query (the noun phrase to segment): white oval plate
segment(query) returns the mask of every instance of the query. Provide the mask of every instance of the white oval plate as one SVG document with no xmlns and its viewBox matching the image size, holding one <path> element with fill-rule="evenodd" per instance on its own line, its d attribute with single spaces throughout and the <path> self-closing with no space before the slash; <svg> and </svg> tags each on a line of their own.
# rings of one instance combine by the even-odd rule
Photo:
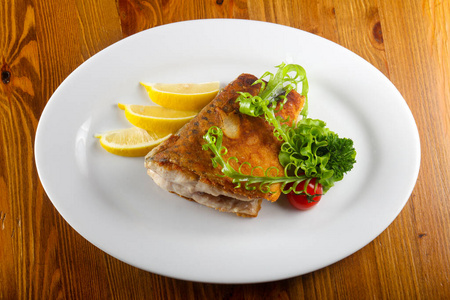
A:
<svg viewBox="0 0 450 300">
<path fill-rule="evenodd" d="M 35 155 L 39 175 L 46 192 L 59 212 L 71 226 L 90 242 L 111 255 L 136 267 L 166 276 L 193 281 L 221 283 L 245 283 L 271 281 L 301 275 L 329 265 L 353 253 L 373 240 L 395 219 L 409 198 L 417 178 L 420 160 L 420 143 L 414 119 L 402 96 L 386 77 L 366 61 L 337 44 L 303 31 L 275 24 L 252 21 L 215 19 L 183 22 L 161 26 L 136 34 L 109 47 L 90 58 L 72 73 L 55 92 L 44 109 L 36 132 Z M 221 213 L 161 190 L 146 174 L 142 158 L 123 158 L 105 152 L 94 137 L 96 133 L 130 126 L 117 106 L 118 102 L 141 104 L 149 104 L 148 96 L 138 82 L 199 82 L 220 80 L 223 86 L 245 71 L 260 76 L 282 62 L 301 64 L 306 69 L 309 81 L 310 117 L 323 119 L 339 136 L 353 138 L 358 154 L 356 166 L 347 176 L 326 194 L 315 208 L 307 212 L 295 211 L 284 198 L 273 204 L 265 203 L 256 219 L 240 218 L 232 214 Z"/>
</svg>

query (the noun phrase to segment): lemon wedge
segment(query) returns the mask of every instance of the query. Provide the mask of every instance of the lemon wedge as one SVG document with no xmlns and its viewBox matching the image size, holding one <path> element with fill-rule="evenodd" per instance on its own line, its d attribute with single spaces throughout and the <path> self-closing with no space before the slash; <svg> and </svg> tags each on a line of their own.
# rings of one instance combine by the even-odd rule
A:
<svg viewBox="0 0 450 300">
<path fill-rule="evenodd" d="M 145 88 L 151 100 L 155 103 L 163 107 L 176 110 L 189 111 L 199 111 L 212 100 L 213 100 L 219 91 L 220 85 L 219 81 L 214 82 L 200 83 L 183 83 L 173 84 L 155 83 L 151 84 L 141 83 Z"/>
<path fill-rule="evenodd" d="M 133 157 L 145 156 L 150 150 L 171 136 L 170 135 L 162 136 L 154 133 L 150 133 L 143 129 L 135 127 L 130 128 L 110 131 L 104 133 L 95 135 L 95 137 L 100 139 L 100 144 L 104 149 L 113 154 L 122 156 Z"/>
<path fill-rule="evenodd" d="M 145 130 L 165 134 L 174 133 L 195 116 L 198 113 L 194 111 L 178 111 L 158 106 L 126 104 L 119 103 L 118 107 L 125 110 L 125 116 L 130 123 Z"/>
</svg>

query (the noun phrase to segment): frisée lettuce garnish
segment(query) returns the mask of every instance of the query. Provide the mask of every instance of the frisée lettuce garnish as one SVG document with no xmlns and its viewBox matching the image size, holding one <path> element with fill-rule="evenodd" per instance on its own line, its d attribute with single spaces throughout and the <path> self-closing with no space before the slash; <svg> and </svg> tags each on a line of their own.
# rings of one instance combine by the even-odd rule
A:
<svg viewBox="0 0 450 300">
<path fill-rule="evenodd" d="M 270 167 L 263 171 L 264 176 L 258 176 L 255 171 L 263 168 L 259 166 L 253 166 L 248 162 L 239 162 L 236 157 L 224 158 L 228 151 L 222 144 L 223 133 L 221 129 L 215 126 L 211 127 L 203 137 L 206 143 L 202 145 L 203 150 L 210 150 L 214 155 L 211 162 L 216 169 L 219 165 L 224 176 L 230 177 L 237 188 L 243 187 L 248 190 L 253 190 L 257 188 L 263 193 L 272 193 L 271 185 L 277 183 L 281 184 L 281 191 L 286 194 L 292 192 L 306 195 L 306 187 L 314 177 L 316 184 L 322 184 L 324 194 L 338 181 L 343 180 L 344 174 L 352 169 L 355 162 L 356 153 L 351 139 L 341 138 L 334 132 L 327 128 L 325 121 L 307 118 L 308 110 L 308 83 L 305 70 L 300 65 L 283 63 L 277 67 L 279 71 L 275 74 L 267 72 L 252 84 L 261 84 L 260 94 L 253 96 L 248 93 L 241 93 L 236 101 L 240 106 L 240 112 L 253 117 L 262 117 L 274 127 L 274 136 L 282 143 L 279 155 L 279 161 L 284 169 L 283 173 L 276 167 Z M 305 103 L 301 113 L 304 118 L 289 125 L 289 120 L 275 114 L 282 109 L 287 100 L 287 96 L 293 89 L 297 90 L 298 84 L 302 84 L 301 94 L 305 97 Z M 232 159 L 240 166 L 235 169 L 231 164 Z M 301 183 L 304 189 L 297 190 L 297 186 Z M 244 165 L 246 170 L 250 169 L 250 172 L 243 172 Z M 265 78 L 268 78 L 267 84 Z"/>
</svg>

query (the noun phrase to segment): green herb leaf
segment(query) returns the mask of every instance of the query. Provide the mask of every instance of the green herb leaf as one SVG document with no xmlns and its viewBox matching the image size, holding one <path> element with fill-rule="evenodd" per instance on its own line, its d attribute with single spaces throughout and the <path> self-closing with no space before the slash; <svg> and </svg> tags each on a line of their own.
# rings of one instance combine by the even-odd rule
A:
<svg viewBox="0 0 450 300">
<path fill-rule="evenodd" d="M 326 123 L 320 120 L 311 119 L 307 118 L 299 121 L 296 127 L 289 131 L 289 140 L 282 144 L 279 156 L 280 163 L 284 166 L 289 165 L 291 170 L 300 168 L 308 178 L 317 178 L 319 183 L 323 185 L 324 193 L 333 186 L 335 182 L 342 180 L 345 174 L 352 169 L 355 162 L 356 153 L 351 139 L 341 138 L 335 133 L 326 128 Z"/>
</svg>

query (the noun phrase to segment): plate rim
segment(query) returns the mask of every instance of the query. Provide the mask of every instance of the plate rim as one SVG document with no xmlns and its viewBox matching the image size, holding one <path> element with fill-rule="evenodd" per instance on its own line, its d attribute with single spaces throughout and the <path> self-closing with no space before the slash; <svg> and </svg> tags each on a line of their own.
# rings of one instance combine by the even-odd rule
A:
<svg viewBox="0 0 450 300">
<path fill-rule="evenodd" d="M 53 93 L 42 112 L 36 131 L 34 149 L 34 156 L 38 175 L 41 183 L 50 200 L 67 223 L 76 231 L 91 243 L 103 251 L 131 265 L 144 270 L 173 278 L 200 282 L 223 283 L 249 283 L 264 282 L 289 278 L 305 274 L 326 267 L 351 255 L 363 248 L 384 231 L 392 223 L 402 210 L 408 201 L 413 190 L 419 174 L 421 157 L 420 144 L 420 140 L 416 123 L 413 115 L 406 101 L 390 80 L 381 72 L 362 57 L 346 48 L 334 42 L 308 32 L 292 27 L 275 23 L 261 21 L 238 19 L 202 19 L 198 20 L 193 20 L 183 21 L 161 25 L 139 32 L 123 39 L 103 49 L 90 57 L 73 71 L 61 84 Z M 156 29 L 165 30 L 161 28 L 172 26 L 179 26 L 184 23 L 201 23 L 199 22 L 223 22 L 225 23 L 248 22 L 257 23 L 297 30 L 303 33 L 325 41 L 347 51 L 352 55 L 357 57 L 372 68 L 386 79 L 398 93 L 403 100 L 403 102 L 409 112 L 415 127 L 418 156 L 415 163 L 417 167 L 411 187 L 408 195 L 396 212 L 394 218 L 387 224 L 382 229 L 374 238 L 367 238 L 370 240 L 356 250 L 350 252 L 347 256 L 341 257 L 317 269 L 313 269 L 299 274 L 292 274 L 282 278 L 267 278 L 264 280 L 259 280 L 255 281 L 251 280 L 234 282 L 226 280 L 225 281 L 215 280 L 211 281 L 186 278 L 182 276 L 178 277 L 171 274 L 159 272 L 155 272 L 129 262 L 125 259 L 119 258 L 115 255 L 110 254 L 110 252 L 102 246 L 87 238 L 70 222 L 66 218 L 60 211 L 60 210 L 48 192 L 49 188 L 47 183 L 42 180 L 39 159 L 41 142 L 39 139 L 41 135 L 40 130 L 42 116 L 46 117 L 46 110 L 51 102 L 58 98 L 58 94 L 61 89 L 60 87 L 68 81 L 75 72 L 79 72 L 88 61 L 93 61 L 98 56 L 107 51 L 116 45 L 125 43 L 131 39 L 140 39 L 145 33 Z"/>
</svg>

